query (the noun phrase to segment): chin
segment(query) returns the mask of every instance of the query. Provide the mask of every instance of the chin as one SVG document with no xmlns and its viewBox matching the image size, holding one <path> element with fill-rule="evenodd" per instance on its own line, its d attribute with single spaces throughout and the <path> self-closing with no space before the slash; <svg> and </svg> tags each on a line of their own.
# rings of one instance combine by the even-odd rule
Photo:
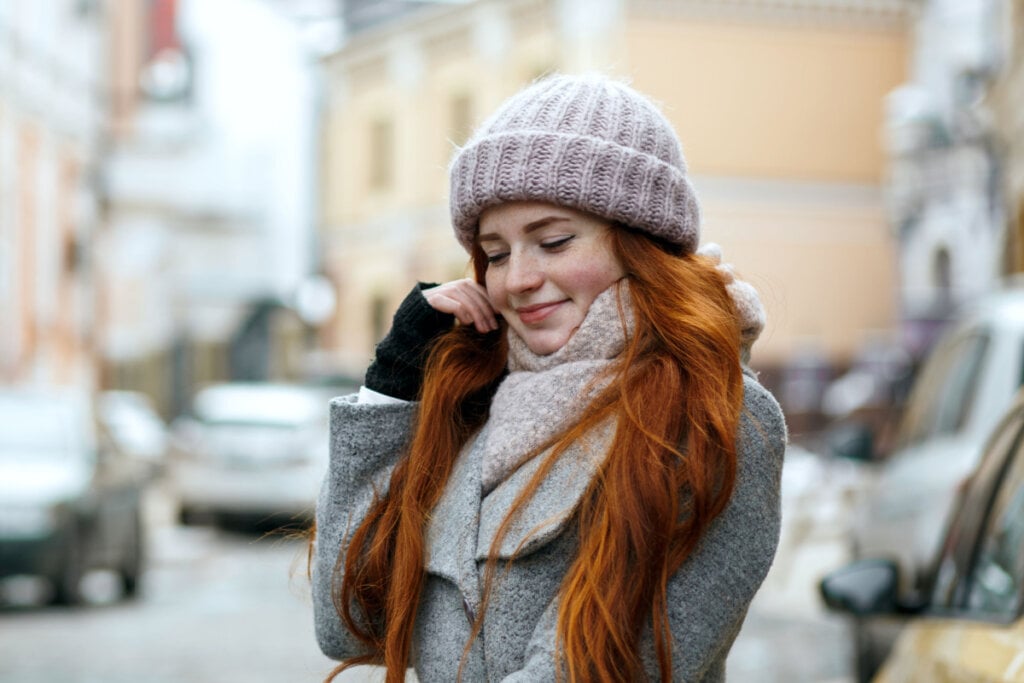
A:
<svg viewBox="0 0 1024 683">
<path fill-rule="evenodd" d="M 544 356 L 554 353 L 563 347 L 568 340 L 568 336 L 564 338 L 553 338 L 549 336 L 539 337 L 535 335 L 524 335 L 523 338 L 530 351 L 537 355 Z"/>
</svg>

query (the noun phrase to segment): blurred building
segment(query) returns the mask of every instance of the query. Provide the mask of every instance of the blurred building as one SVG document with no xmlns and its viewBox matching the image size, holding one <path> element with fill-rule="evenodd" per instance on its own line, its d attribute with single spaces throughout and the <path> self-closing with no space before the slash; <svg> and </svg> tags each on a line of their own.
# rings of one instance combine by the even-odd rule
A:
<svg viewBox="0 0 1024 683">
<path fill-rule="evenodd" d="M 944 323 L 958 306 L 996 287 L 1003 274 L 1011 269 L 1012 251 L 1006 248 L 1014 232 L 1007 229 L 1006 175 L 1008 159 L 1011 183 L 1022 188 L 1019 154 L 1020 113 L 1020 69 L 1015 87 L 1005 76 L 1011 36 L 1020 34 L 1019 2 L 1004 0 L 930 0 L 921 3 L 915 15 L 909 79 L 887 97 L 888 192 L 891 224 L 900 246 L 900 313 L 905 344 L 918 357 L 928 349 Z M 1002 77 L 1005 81 L 1001 95 L 994 89 Z M 1011 5 L 1017 5 L 1016 23 L 1012 22 Z"/>
<path fill-rule="evenodd" d="M 0 330 L 0 382 L 60 384 L 143 390 L 167 413 L 173 412 L 199 383 L 225 379 L 295 378 L 305 374 L 311 328 L 331 312 L 333 291 L 316 272 L 316 244 L 313 217 L 316 200 L 317 63 L 300 25 L 281 3 L 270 0 L 48 0 L 44 2 L 0 2 Z"/>
<path fill-rule="evenodd" d="M 315 274 L 315 237 L 312 217 L 315 204 L 317 83 L 314 57 L 304 43 L 298 27 L 272 3 L 259 0 L 223 0 L 213 3 L 196 0 L 107 0 L 114 35 L 108 64 L 112 83 L 110 124 L 103 170 L 104 226 L 97 245 L 101 266 L 103 386 L 136 389 L 153 394 L 165 411 L 173 412 L 199 384 L 228 379 L 293 379 L 304 374 L 309 330 L 332 304 Z"/>
<path fill-rule="evenodd" d="M 799 2 L 764 0 L 479 0 L 425 8 L 353 32 L 344 46 L 325 60 L 327 84 L 321 213 L 325 266 L 339 293 L 338 312 L 323 340 L 339 365 L 355 373 L 365 367 L 396 306 L 415 280 L 441 280 L 466 274 L 467 257 L 451 237 L 447 211 L 447 164 L 456 146 L 506 97 L 541 74 L 597 69 L 632 80 L 636 87 L 661 101 L 680 136 L 704 211 L 703 240 L 721 243 L 727 259 L 760 290 L 769 313 L 768 328 L 755 349 L 754 365 L 766 371 L 799 364 L 792 401 L 812 405 L 820 399 L 822 373 L 849 360 L 874 330 L 891 330 L 897 319 L 897 252 L 888 230 L 882 188 L 886 160 L 882 146 L 884 96 L 907 77 L 909 1 L 803 0 Z"/>
<path fill-rule="evenodd" d="M 361 32 L 375 25 L 392 21 L 401 16 L 424 9 L 431 4 L 430 0 L 333 0 L 340 8 L 345 32 L 350 34 Z"/>
<path fill-rule="evenodd" d="M 100 151 L 106 82 L 101 64 L 101 49 L 107 39 L 107 27 L 96 3 L 79 0 L 54 0 L 46 2 L 0 2 L 0 332 L 0 383 L 94 384 L 94 270 L 89 245 L 97 229 L 97 190 L 94 183 Z"/>
<path fill-rule="evenodd" d="M 1004 261 L 1004 271 L 1015 273 L 1024 272 L 1024 105 L 1024 20 L 1024 0 L 1003 0 L 995 10 L 995 29 L 999 44 L 1000 71 L 990 91 L 987 101 L 992 108 L 1004 170 L 1002 186 L 1005 196 L 1007 227 L 1007 246 Z"/>
</svg>

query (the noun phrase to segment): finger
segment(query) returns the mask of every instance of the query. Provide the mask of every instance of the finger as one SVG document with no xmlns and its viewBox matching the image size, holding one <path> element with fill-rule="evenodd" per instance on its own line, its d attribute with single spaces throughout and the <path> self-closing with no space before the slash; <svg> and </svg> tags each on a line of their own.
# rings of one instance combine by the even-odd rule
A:
<svg viewBox="0 0 1024 683">
<path fill-rule="evenodd" d="M 498 328 L 496 313 L 484 288 L 474 281 L 467 281 L 464 291 L 467 303 L 472 307 L 475 321 L 479 332 L 487 332 Z"/>
<path fill-rule="evenodd" d="M 446 296 L 458 302 L 464 308 L 460 309 L 461 316 L 468 316 L 479 332 L 484 333 L 497 328 L 497 322 L 494 311 L 483 287 L 472 280 L 467 279 L 445 284 L 436 294 Z M 470 320 L 460 316 L 460 321 L 469 324 Z"/>
<path fill-rule="evenodd" d="M 483 287 L 469 278 L 446 283 L 423 291 L 424 296 L 431 305 L 438 310 L 455 315 L 462 324 L 473 324 L 482 334 L 497 328 L 497 322 L 495 313 Z"/>
<path fill-rule="evenodd" d="M 462 300 L 454 296 L 443 294 L 438 294 L 435 298 L 438 305 L 434 307 L 441 311 L 453 314 L 461 324 L 474 324 L 475 322 L 471 308 L 465 304 Z"/>
<path fill-rule="evenodd" d="M 462 322 L 460 315 L 462 306 L 458 300 L 447 295 L 441 292 L 434 292 L 426 298 L 431 307 L 441 312 L 454 315 Z"/>
<path fill-rule="evenodd" d="M 473 325 L 478 332 L 484 334 L 497 328 L 496 321 L 492 322 L 479 303 L 471 298 L 463 299 L 456 296 L 444 296 L 450 304 L 451 311 L 463 325 Z M 461 296 L 467 296 L 462 291 Z"/>
<path fill-rule="evenodd" d="M 479 333 L 486 333 L 494 329 L 488 307 L 483 304 L 478 298 L 466 292 L 459 293 L 466 298 L 458 300 L 461 306 L 460 310 L 467 319 L 462 321 L 467 324 L 472 323 Z"/>
</svg>

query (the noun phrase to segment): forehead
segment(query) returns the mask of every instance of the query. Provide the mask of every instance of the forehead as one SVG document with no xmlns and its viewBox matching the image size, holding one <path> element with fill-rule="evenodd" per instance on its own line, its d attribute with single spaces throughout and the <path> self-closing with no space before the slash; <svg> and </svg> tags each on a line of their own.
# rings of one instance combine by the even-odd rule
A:
<svg viewBox="0 0 1024 683">
<path fill-rule="evenodd" d="M 602 230 L 610 226 L 610 222 L 577 210 L 544 202 L 524 201 L 503 203 L 486 209 L 480 216 L 478 234 L 478 240 L 482 242 L 499 239 L 507 239 L 549 225 L 559 225 L 570 224 L 575 228 Z"/>
</svg>

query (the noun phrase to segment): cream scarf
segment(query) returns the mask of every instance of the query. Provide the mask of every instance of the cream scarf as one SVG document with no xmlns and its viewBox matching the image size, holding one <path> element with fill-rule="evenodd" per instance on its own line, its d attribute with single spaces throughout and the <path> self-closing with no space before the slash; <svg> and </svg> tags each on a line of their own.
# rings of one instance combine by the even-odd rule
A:
<svg viewBox="0 0 1024 683">
<path fill-rule="evenodd" d="M 508 373 L 492 399 L 488 423 L 480 434 L 482 449 L 482 485 L 484 494 L 489 493 L 518 467 L 526 456 L 577 421 L 590 401 L 607 385 L 607 378 L 594 382 L 622 351 L 635 326 L 628 284 L 620 279 L 594 300 L 582 324 L 563 347 L 552 354 L 541 356 L 530 351 L 520 336 L 508 328 Z"/>
</svg>

